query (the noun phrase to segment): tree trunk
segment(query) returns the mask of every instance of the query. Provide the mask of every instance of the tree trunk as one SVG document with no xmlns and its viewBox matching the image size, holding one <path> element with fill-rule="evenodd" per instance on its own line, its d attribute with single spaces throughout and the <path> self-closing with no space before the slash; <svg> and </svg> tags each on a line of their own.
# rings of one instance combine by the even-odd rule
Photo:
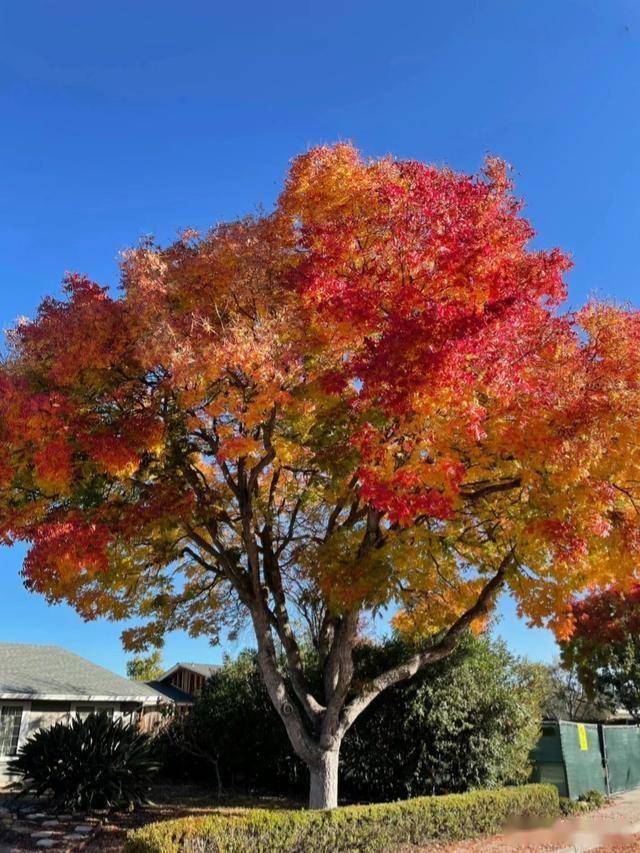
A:
<svg viewBox="0 0 640 853">
<path fill-rule="evenodd" d="M 337 807 L 338 797 L 339 746 L 337 748 L 323 752 L 320 762 L 309 767 L 310 775 L 310 786 L 309 809 L 332 809 Z"/>
</svg>

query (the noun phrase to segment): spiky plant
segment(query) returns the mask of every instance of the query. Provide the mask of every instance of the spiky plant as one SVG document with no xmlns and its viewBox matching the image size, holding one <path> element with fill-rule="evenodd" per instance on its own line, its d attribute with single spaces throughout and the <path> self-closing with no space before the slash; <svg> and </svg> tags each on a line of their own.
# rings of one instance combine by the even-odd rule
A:
<svg viewBox="0 0 640 853">
<path fill-rule="evenodd" d="M 66 809 L 83 810 L 137 804 L 147 801 L 149 789 L 159 766 L 154 757 L 151 737 L 139 732 L 136 727 L 119 720 L 114 720 L 104 713 L 95 713 L 84 719 L 74 718 L 70 724 L 58 723 L 47 729 L 41 729 L 29 738 L 11 764 L 11 771 L 21 777 L 23 787 L 41 796 L 50 796 L 57 805 Z"/>
</svg>

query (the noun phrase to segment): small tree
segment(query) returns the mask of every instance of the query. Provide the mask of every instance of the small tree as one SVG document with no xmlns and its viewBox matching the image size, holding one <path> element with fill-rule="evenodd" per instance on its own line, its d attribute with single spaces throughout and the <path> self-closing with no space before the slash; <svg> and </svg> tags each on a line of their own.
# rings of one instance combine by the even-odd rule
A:
<svg viewBox="0 0 640 853">
<path fill-rule="evenodd" d="M 582 721 L 597 721 L 607 718 L 610 714 L 612 709 L 610 703 L 599 693 L 588 693 L 582 683 L 576 666 L 566 667 L 557 662 L 546 668 L 546 693 L 543 709 L 545 717 L 559 720 Z"/>
<path fill-rule="evenodd" d="M 603 697 L 612 711 L 623 707 L 636 722 L 640 722 L 640 585 L 634 585 L 627 589 L 611 586 L 590 592 L 586 597 L 573 600 L 571 609 L 574 621 L 574 631 L 562 646 L 563 662 L 574 669 L 589 698 Z"/>
<path fill-rule="evenodd" d="M 140 681 L 150 681 L 158 679 L 162 674 L 164 670 L 161 651 L 156 649 L 147 656 L 136 656 L 127 661 L 126 670 L 128 678 Z"/>
<path fill-rule="evenodd" d="M 45 299 L 35 319 L 16 326 L 0 376 L 0 527 L 4 540 L 32 543 L 24 567 L 26 584 L 54 601 L 67 600 L 86 618 L 141 616 L 146 625 L 124 633 L 131 650 L 160 645 L 165 631 L 183 629 L 215 639 L 248 618 L 255 634 L 262 677 L 296 753 L 309 768 L 311 807 L 336 806 L 339 750 L 347 729 L 380 693 L 451 653 L 466 630 L 485 621 L 500 590 L 509 588 L 524 615 L 563 631 L 567 598 L 591 584 L 632 576 L 638 559 L 640 318 L 637 312 L 593 303 L 577 314 L 559 314 L 569 261 L 561 252 L 532 250 L 533 230 L 521 215 L 504 166 L 493 159 L 477 177 L 389 158 L 366 162 L 348 144 L 312 150 L 295 161 L 273 213 L 219 226 L 202 238 L 190 231 L 167 249 L 145 242 L 124 257 L 121 291 L 116 296 L 79 275 L 67 278 L 64 299 Z M 361 683 L 354 681 L 353 653 L 363 622 L 388 606 L 400 631 L 434 638 L 432 644 Z M 295 624 L 307 620 L 323 670 L 321 691 L 313 692 L 302 659 Z M 286 673 L 278 664 L 277 641 L 286 655 Z"/>
</svg>

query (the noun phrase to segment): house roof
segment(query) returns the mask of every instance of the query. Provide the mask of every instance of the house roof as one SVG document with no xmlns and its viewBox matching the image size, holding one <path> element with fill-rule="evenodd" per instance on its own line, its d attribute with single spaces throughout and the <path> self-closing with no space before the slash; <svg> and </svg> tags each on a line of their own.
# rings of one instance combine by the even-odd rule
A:
<svg viewBox="0 0 640 853">
<path fill-rule="evenodd" d="M 202 663 L 180 662 L 173 666 L 159 677 L 158 681 L 163 682 L 179 669 L 186 669 L 196 673 L 208 679 L 212 674 L 222 668 L 218 665 Z"/>
<path fill-rule="evenodd" d="M 194 704 L 195 701 L 193 696 L 178 688 L 170 684 L 155 680 L 157 681 L 150 681 L 146 683 L 150 688 L 158 693 L 161 697 L 177 704 Z"/>
<path fill-rule="evenodd" d="M 160 700 L 160 694 L 147 684 L 128 680 L 71 652 L 57 646 L 7 643 L 0 643 L 0 699 L 40 699 L 70 701 L 114 701 L 147 703 L 151 704 Z"/>
</svg>

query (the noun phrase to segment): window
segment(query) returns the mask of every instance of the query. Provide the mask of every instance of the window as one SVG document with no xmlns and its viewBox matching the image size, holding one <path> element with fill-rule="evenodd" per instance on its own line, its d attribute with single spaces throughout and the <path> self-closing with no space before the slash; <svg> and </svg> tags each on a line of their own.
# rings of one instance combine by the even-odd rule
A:
<svg viewBox="0 0 640 853">
<path fill-rule="evenodd" d="M 113 718 L 114 708 L 111 706 L 100 706 L 85 704 L 77 704 L 75 711 L 76 715 L 79 719 L 84 720 L 93 713 L 104 713 L 111 718 Z"/>
<path fill-rule="evenodd" d="M 22 717 L 22 706 L 7 706 L 0 707 L 0 756 L 16 756 Z"/>
</svg>

